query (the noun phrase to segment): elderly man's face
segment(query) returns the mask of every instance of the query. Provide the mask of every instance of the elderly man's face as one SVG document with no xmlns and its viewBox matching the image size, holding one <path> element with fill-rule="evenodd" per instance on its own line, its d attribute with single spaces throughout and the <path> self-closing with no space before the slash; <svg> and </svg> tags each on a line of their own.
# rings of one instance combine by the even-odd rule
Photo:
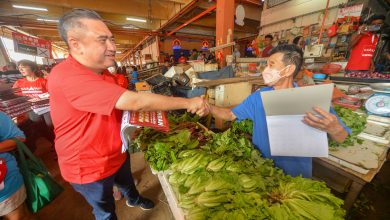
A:
<svg viewBox="0 0 390 220">
<path fill-rule="evenodd" d="M 74 46 L 77 53 L 82 58 L 84 62 L 83 64 L 90 68 L 99 70 L 103 70 L 109 67 L 114 65 L 115 60 L 116 48 L 114 38 L 112 34 L 106 25 L 102 21 L 98 20 L 86 19 L 82 19 L 81 21 L 86 28 L 81 31 L 78 27 L 74 30 L 69 31 L 68 36 L 73 38 L 76 43 L 70 43 L 71 47 Z"/>
<path fill-rule="evenodd" d="M 280 70 L 284 68 L 285 66 L 283 62 L 283 54 L 281 53 L 275 53 L 270 56 L 267 61 L 267 66 L 272 69 Z"/>
</svg>

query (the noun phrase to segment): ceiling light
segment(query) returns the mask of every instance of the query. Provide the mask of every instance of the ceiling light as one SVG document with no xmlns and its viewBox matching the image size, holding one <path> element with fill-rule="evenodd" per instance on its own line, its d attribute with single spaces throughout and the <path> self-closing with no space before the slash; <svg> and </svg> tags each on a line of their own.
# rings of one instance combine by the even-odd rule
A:
<svg viewBox="0 0 390 220">
<path fill-rule="evenodd" d="M 59 20 L 51 19 L 45 19 L 39 18 L 36 20 L 40 21 L 51 22 L 57 22 L 58 24 Z"/>
<path fill-rule="evenodd" d="M 131 17 L 127 17 L 126 20 L 131 21 L 133 21 L 145 23 L 148 21 L 144 19 L 133 18 Z"/>
<path fill-rule="evenodd" d="M 119 51 L 116 51 L 117 54 L 121 54 L 123 52 Z"/>
<path fill-rule="evenodd" d="M 49 11 L 45 8 L 33 7 L 27 6 L 17 5 L 13 5 L 14 8 L 25 9 L 32 10 L 45 11 Z"/>
<path fill-rule="evenodd" d="M 123 28 L 128 29 L 140 29 L 138 27 L 132 26 L 123 26 Z"/>
</svg>

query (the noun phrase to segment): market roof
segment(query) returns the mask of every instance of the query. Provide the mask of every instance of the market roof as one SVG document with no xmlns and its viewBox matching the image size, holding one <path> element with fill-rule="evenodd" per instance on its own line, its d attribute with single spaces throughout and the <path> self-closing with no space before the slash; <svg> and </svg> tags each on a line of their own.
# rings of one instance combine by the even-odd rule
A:
<svg viewBox="0 0 390 220">
<path fill-rule="evenodd" d="M 7 25 L 12 26 L 36 36 L 50 41 L 57 45 L 66 48 L 65 44 L 61 39 L 58 33 L 57 28 L 58 19 L 66 12 L 74 8 L 87 8 L 97 11 L 103 18 L 115 36 L 118 50 L 124 54 L 127 51 L 132 49 L 147 36 L 168 33 L 217 2 L 211 0 L 112 0 L 108 1 L 104 0 L 97 1 L 93 0 L 11 0 L 7 1 L 0 1 L 0 25 Z M 246 37 L 258 33 L 258 29 L 260 22 L 261 5 L 259 1 L 249 0 L 236 0 L 237 4 L 242 3 L 248 12 L 245 19 L 245 25 L 242 27 L 236 25 L 235 30 L 235 37 Z M 214 10 L 181 29 L 175 33 L 180 34 L 213 38 L 215 34 L 216 19 Z"/>
</svg>

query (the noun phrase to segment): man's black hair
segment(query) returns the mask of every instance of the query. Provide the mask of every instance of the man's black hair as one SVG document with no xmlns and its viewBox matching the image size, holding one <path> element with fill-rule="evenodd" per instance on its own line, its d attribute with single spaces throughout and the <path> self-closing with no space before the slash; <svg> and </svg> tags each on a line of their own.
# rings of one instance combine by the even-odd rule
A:
<svg viewBox="0 0 390 220">
<path fill-rule="evenodd" d="M 293 39 L 293 44 L 298 45 L 299 41 L 303 36 L 298 36 Z"/>
<path fill-rule="evenodd" d="M 269 38 L 269 39 L 273 40 L 273 36 L 269 34 L 265 36 L 265 38 Z"/>
<path fill-rule="evenodd" d="M 295 77 L 301 69 L 303 61 L 303 53 L 301 48 L 294 44 L 286 44 L 282 45 L 279 45 L 270 51 L 270 55 L 272 55 L 276 53 L 282 53 L 283 55 L 283 60 L 282 60 L 285 66 L 293 64 L 296 66 L 293 75 Z"/>
<path fill-rule="evenodd" d="M 366 23 L 369 25 L 375 20 L 382 20 L 384 21 L 386 17 L 384 16 L 386 15 L 377 15 L 376 14 L 372 15 L 372 16 L 368 18 Z"/>
</svg>

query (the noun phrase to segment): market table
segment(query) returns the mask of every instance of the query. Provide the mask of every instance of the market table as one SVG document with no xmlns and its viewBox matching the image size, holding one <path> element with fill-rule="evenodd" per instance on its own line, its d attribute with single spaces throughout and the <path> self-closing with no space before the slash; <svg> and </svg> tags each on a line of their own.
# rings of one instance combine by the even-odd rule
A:
<svg viewBox="0 0 390 220">
<path fill-rule="evenodd" d="M 367 122 L 366 129 L 357 136 L 361 138 L 365 141 L 360 144 L 356 143 L 354 146 L 338 149 L 335 151 L 330 151 L 328 158 L 313 158 L 313 178 L 325 181 L 329 187 L 340 193 L 344 193 L 346 192 L 344 208 L 349 211 L 365 184 L 371 182 L 375 176 L 381 169 L 387 158 L 390 139 L 390 121 L 380 124 L 374 120 L 381 120 L 381 117 L 375 116 L 369 116 Z M 372 126 L 381 126 L 383 130 L 383 139 L 368 133 Z"/>
<path fill-rule="evenodd" d="M 347 211 L 351 208 L 365 184 L 371 182 L 375 176 L 380 170 L 386 160 L 386 154 L 384 154 L 380 160 L 378 169 L 371 170 L 366 174 L 361 174 L 346 167 L 327 158 L 313 158 L 313 175 L 316 179 L 320 179 L 325 181 L 328 186 L 340 193 L 347 192 L 345 199 L 344 207 Z"/>
</svg>

